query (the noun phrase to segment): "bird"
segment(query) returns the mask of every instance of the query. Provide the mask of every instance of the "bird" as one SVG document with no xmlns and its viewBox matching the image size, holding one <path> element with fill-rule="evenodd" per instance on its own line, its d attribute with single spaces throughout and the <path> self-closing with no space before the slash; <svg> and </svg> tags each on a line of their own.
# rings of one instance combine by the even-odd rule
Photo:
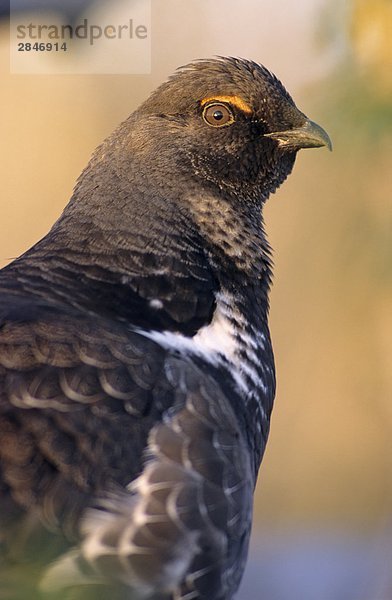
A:
<svg viewBox="0 0 392 600">
<path fill-rule="evenodd" d="M 230 600 L 235 597 L 245 567 L 252 521 L 253 492 L 267 441 L 275 392 L 275 368 L 268 319 L 273 256 L 264 229 L 263 206 L 291 172 L 299 149 L 332 146 L 326 131 L 302 114 L 279 79 L 261 64 L 242 58 L 220 57 L 198 60 L 180 68 L 151 94 L 97 149 L 77 181 L 70 202 L 45 237 L 0 271 L 0 597 L 21 600 L 25 598 L 102 598 L 144 600 Z"/>
</svg>

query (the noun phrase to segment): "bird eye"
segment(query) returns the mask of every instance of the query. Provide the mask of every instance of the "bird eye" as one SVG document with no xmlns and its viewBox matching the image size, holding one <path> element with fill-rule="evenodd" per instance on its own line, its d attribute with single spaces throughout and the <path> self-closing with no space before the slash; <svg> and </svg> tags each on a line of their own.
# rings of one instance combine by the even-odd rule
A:
<svg viewBox="0 0 392 600">
<path fill-rule="evenodd" d="M 234 116 L 232 112 L 228 106 L 224 104 L 216 103 L 206 105 L 203 111 L 203 118 L 207 124 L 215 127 L 219 127 L 229 125 L 234 122 Z"/>
</svg>

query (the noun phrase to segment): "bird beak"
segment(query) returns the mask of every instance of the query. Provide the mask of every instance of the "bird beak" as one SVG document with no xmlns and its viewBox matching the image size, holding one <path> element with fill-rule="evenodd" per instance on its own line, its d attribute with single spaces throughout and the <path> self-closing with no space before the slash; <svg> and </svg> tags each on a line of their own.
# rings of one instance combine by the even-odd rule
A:
<svg viewBox="0 0 392 600">
<path fill-rule="evenodd" d="M 331 151 L 332 149 L 332 144 L 328 135 L 324 129 L 314 122 L 310 120 L 307 120 L 301 127 L 289 130 L 264 134 L 264 137 L 268 137 L 277 140 L 279 147 L 284 147 L 289 149 L 298 150 L 304 148 L 313 148 L 325 146 Z"/>
</svg>

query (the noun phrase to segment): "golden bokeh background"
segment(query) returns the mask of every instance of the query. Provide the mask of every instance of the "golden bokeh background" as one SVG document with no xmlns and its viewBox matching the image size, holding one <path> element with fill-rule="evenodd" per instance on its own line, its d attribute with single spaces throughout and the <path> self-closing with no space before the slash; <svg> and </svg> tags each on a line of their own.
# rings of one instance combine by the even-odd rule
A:
<svg viewBox="0 0 392 600">
<path fill-rule="evenodd" d="M 269 443 L 256 492 L 255 513 L 255 534 L 310 529 L 355 532 L 375 540 L 388 529 L 392 536 L 392 3 L 388 0 L 299 0 L 289 3 L 278 0 L 216 1 L 152 0 L 152 73 L 144 76 L 88 75 L 66 76 L 10 75 L 9 70 L 8 29 L 5 23 L 0 30 L 1 140 L 0 266 L 6 264 L 45 234 L 70 197 L 74 183 L 96 145 L 145 98 L 149 92 L 178 66 L 198 57 L 225 53 L 259 60 L 274 71 L 293 94 L 298 106 L 327 130 L 335 146 L 332 154 L 322 150 L 300 152 L 294 172 L 278 193 L 269 199 L 265 214 L 269 239 L 275 251 L 275 281 L 271 299 L 271 326 L 277 365 L 278 387 Z M 386 595 L 376 600 L 392 600 L 392 575 Z"/>
</svg>

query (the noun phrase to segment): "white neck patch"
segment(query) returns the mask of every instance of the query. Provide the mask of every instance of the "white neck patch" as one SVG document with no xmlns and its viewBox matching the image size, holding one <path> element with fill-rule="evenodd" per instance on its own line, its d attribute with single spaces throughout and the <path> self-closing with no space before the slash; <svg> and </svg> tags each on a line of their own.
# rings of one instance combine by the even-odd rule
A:
<svg viewBox="0 0 392 600">
<path fill-rule="evenodd" d="M 191 338 L 175 332 L 163 331 L 164 332 L 138 330 L 139 333 L 160 344 L 165 348 L 198 355 L 211 364 L 218 366 L 226 362 L 232 365 L 234 378 L 241 391 L 248 393 L 252 392 L 245 376 L 249 378 L 256 387 L 265 389 L 265 385 L 259 376 L 255 367 L 260 361 L 258 352 L 264 348 L 265 342 L 265 336 L 263 332 L 254 332 L 250 334 L 247 330 L 248 323 L 244 316 L 237 308 L 234 297 L 230 293 L 220 292 L 216 298 L 217 304 L 211 323 L 203 327 Z M 246 354 L 247 360 L 240 356 L 241 352 Z"/>
</svg>

